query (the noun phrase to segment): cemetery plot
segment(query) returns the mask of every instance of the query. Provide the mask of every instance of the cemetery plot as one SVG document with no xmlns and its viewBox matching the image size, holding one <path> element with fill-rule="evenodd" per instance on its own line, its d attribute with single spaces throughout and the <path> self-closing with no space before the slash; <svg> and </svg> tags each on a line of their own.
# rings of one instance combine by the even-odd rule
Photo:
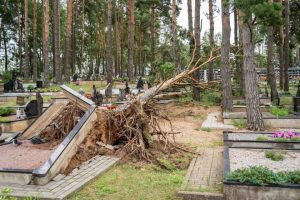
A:
<svg viewBox="0 0 300 200">
<path fill-rule="evenodd" d="M 225 146 L 239 148 L 252 148 L 275 149 L 299 150 L 300 150 L 300 134 L 292 131 L 278 131 L 273 133 L 261 132 L 229 132 L 225 131 L 223 132 L 224 144 Z"/>
<path fill-rule="evenodd" d="M 276 150 L 258 149 L 236 148 L 231 148 L 225 147 L 224 152 L 224 179 L 223 184 L 224 194 L 227 199 L 260 199 L 263 197 L 267 197 L 270 199 L 289 199 L 294 200 L 299 199 L 300 193 L 300 180 L 295 177 L 299 177 L 300 172 L 300 168 L 299 164 L 300 160 L 300 151 L 290 150 Z"/>
<path fill-rule="evenodd" d="M 300 116 L 298 115 L 292 114 L 288 114 L 285 116 L 276 116 L 274 115 L 269 112 L 263 112 L 263 117 L 264 123 L 267 127 L 280 128 L 300 128 Z M 230 113 L 223 113 L 224 124 L 235 125 L 233 124 L 245 122 L 247 119 L 246 113 L 244 112 L 234 112 Z"/>
</svg>

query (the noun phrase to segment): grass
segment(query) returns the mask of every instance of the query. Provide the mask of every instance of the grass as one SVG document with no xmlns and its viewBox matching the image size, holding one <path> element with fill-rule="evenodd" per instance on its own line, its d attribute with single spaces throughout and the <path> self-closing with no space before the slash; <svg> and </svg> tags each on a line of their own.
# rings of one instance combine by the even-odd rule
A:
<svg viewBox="0 0 300 200">
<path fill-rule="evenodd" d="M 193 94 L 187 94 L 189 95 L 182 96 L 178 98 L 177 105 L 182 106 L 180 105 L 184 105 L 188 103 L 193 102 L 200 105 L 205 107 L 206 108 L 213 106 L 219 106 L 221 102 L 221 93 L 219 92 L 207 91 L 201 93 L 201 98 L 200 102 L 196 101 L 193 100 L 192 95 Z"/>
<path fill-rule="evenodd" d="M 235 127 L 239 129 L 243 129 L 247 127 L 247 121 L 244 119 L 232 119 L 232 122 Z"/>
<path fill-rule="evenodd" d="M 221 139 L 217 139 L 219 140 L 215 140 L 211 143 L 206 146 L 209 148 L 214 148 L 219 147 L 224 145 L 223 140 Z"/>
<path fill-rule="evenodd" d="M 289 109 L 285 108 L 286 107 L 280 108 L 275 106 L 271 106 L 273 107 L 270 107 L 270 113 L 275 116 L 280 117 L 287 116 L 289 113 Z"/>
<path fill-rule="evenodd" d="M 201 128 L 201 130 L 207 132 L 211 132 L 211 129 L 209 128 Z"/>
<path fill-rule="evenodd" d="M 122 164 L 114 167 L 98 179 L 92 182 L 88 185 L 82 190 L 78 192 L 69 198 L 69 200 L 92 200 L 96 199 L 109 200 L 113 199 L 116 200 L 122 199 L 139 200 L 150 200 L 154 199 L 167 200 L 171 200 L 176 199 L 176 193 L 180 186 L 184 178 L 185 170 L 177 170 L 169 171 L 160 169 L 151 165 L 146 165 L 142 168 L 135 168 L 134 166 L 127 164 Z"/>
<path fill-rule="evenodd" d="M 292 105 L 293 101 L 292 103 L 292 97 L 290 96 L 284 96 L 280 97 L 280 105 Z"/>
<path fill-rule="evenodd" d="M 76 85 L 75 83 L 70 83 L 66 85 L 76 91 L 80 91 L 79 90 L 81 87 L 85 93 L 86 92 L 91 93 L 92 91 L 92 87 L 94 83 L 97 89 L 103 89 L 106 85 L 106 83 L 101 81 L 101 82 L 99 81 L 95 82 L 91 81 L 90 83 L 86 82 L 84 84 L 80 85 Z"/>
<path fill-rule="evenodd" d="M 284 153 L 280 151 L 276 151 L 272 150 L 270 151 L 266 151 L 265 154 L 266 158 L 268 158 L 274 161 L 280 161 L 284 160 Z"/>
<path fill-rule="evenodd" d="M 256 136 L 256 141 L 266 141 L 270 139 L 266 136 L 258 136 L 257 138 Z"/>
</svg>

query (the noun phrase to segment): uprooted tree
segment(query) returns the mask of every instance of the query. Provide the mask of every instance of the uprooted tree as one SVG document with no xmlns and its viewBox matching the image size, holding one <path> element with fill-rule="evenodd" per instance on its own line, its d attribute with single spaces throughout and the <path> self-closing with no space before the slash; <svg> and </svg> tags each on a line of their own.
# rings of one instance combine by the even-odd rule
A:
<svg viewBox="0 0 300 200">
<path fill-rule="evenodd" d="M 191 85 L 199 87 L 207 87 L 207 83 L 191 83 L 193 73 L 203 68 L 204 66 L 220 57 L 215 54 L 211 53 L 210 57 L 205 62 L 203 57 L 195 62 L 194 61 L 195 50 L 194 52 L 192 61 L 186 70 L 182 72 L 170 79 L 157 85 L 157 86 L 150 88 L 127 103 L 118 107 L 114 110 L 106 110 L 96 109 L 97 119 L 94 123 L 94 127 L 93 128 L 80 146 L 77 155 L 73 158 L 80 160 L 79 156 L 85 160 L 89 158 L 87 157 L 97 154 L 97 144 L 101 143 L 107 145 L 114 145 L 121 144 L 121 147 L 115 153 L 119 155 L 135 155 L 140 158 L 152 162 L 150 161 L 156 160 L 149 150 L 151 141 L 154 137 L 164 144 L 165 148 L 172 148 L 186 150 L 176 144 L 172 136 L 173 132 L 171 123 L 167 116 L 158 108 L 157 108 L 153 98 L 160 92 L 181 82 L 190 82 Z M 169 122 L 170 124 L 170 131 L 166 131 L 161 127 L 162 121 Z M 195 65 L 191 67 L 191 63 L 195 63 Z"/>
</svg>

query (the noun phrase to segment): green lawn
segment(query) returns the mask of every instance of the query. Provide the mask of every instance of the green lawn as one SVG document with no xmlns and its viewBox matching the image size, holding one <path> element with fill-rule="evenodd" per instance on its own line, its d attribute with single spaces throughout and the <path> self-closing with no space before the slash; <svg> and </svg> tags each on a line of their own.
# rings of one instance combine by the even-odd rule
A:
<svg viewBox="0 0 300 200">
<path fill-rule="evenodd" d="M 103 175 L 98 179 L 92 182 L 86 186 L 80 191 L 71 196 L 68 200 L 93 200 L 97 199 L 110 200 L 177 200 L 176 194 L 180 187 L 185 175 L 186 170 L 177 170 L 171 171 L 163 170 L 155 166 L 148 164 L 141 168 L 137 168 L 131 165 L 127 164 L 123 164 L 114 167 Z"/>
</svg>

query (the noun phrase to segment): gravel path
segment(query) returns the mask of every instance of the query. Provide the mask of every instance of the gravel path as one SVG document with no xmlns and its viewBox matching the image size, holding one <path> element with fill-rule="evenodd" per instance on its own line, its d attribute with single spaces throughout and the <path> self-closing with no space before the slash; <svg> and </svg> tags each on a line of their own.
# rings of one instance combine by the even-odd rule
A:
<svg viewBox="0 0 300 200">
<path fill-rule="evenodd" d="M 272 161 L 272 160 L 265 157 L 265 153 L 264 152 L 269 150 L 255 149 L 248 149 L 230 148 L 229 151 L 230 167 L 230 171 L 233 171 L 237 169 L 244 168 L 252 166 L 263 166 L 268 168 L 271 169 L 276 172 L 281 171 L 287 171 L 300 170 L 300 152 L 294 151 L 286 151 L 285 158 L 284 160 L 280 161 Z"/>
<path fill-rule="evenodd" d="M 254 134 L 248 133 L 229 133 L 228 135 L 228 139 L 231 140 L 253 140 L 255 141 L 257 137 L 262 136 L 267 136 L 271 141 L 272 137 L 268 137 L 273 135 L 271 134 L 262 134 L 252 133 Z"/>
</svg>

